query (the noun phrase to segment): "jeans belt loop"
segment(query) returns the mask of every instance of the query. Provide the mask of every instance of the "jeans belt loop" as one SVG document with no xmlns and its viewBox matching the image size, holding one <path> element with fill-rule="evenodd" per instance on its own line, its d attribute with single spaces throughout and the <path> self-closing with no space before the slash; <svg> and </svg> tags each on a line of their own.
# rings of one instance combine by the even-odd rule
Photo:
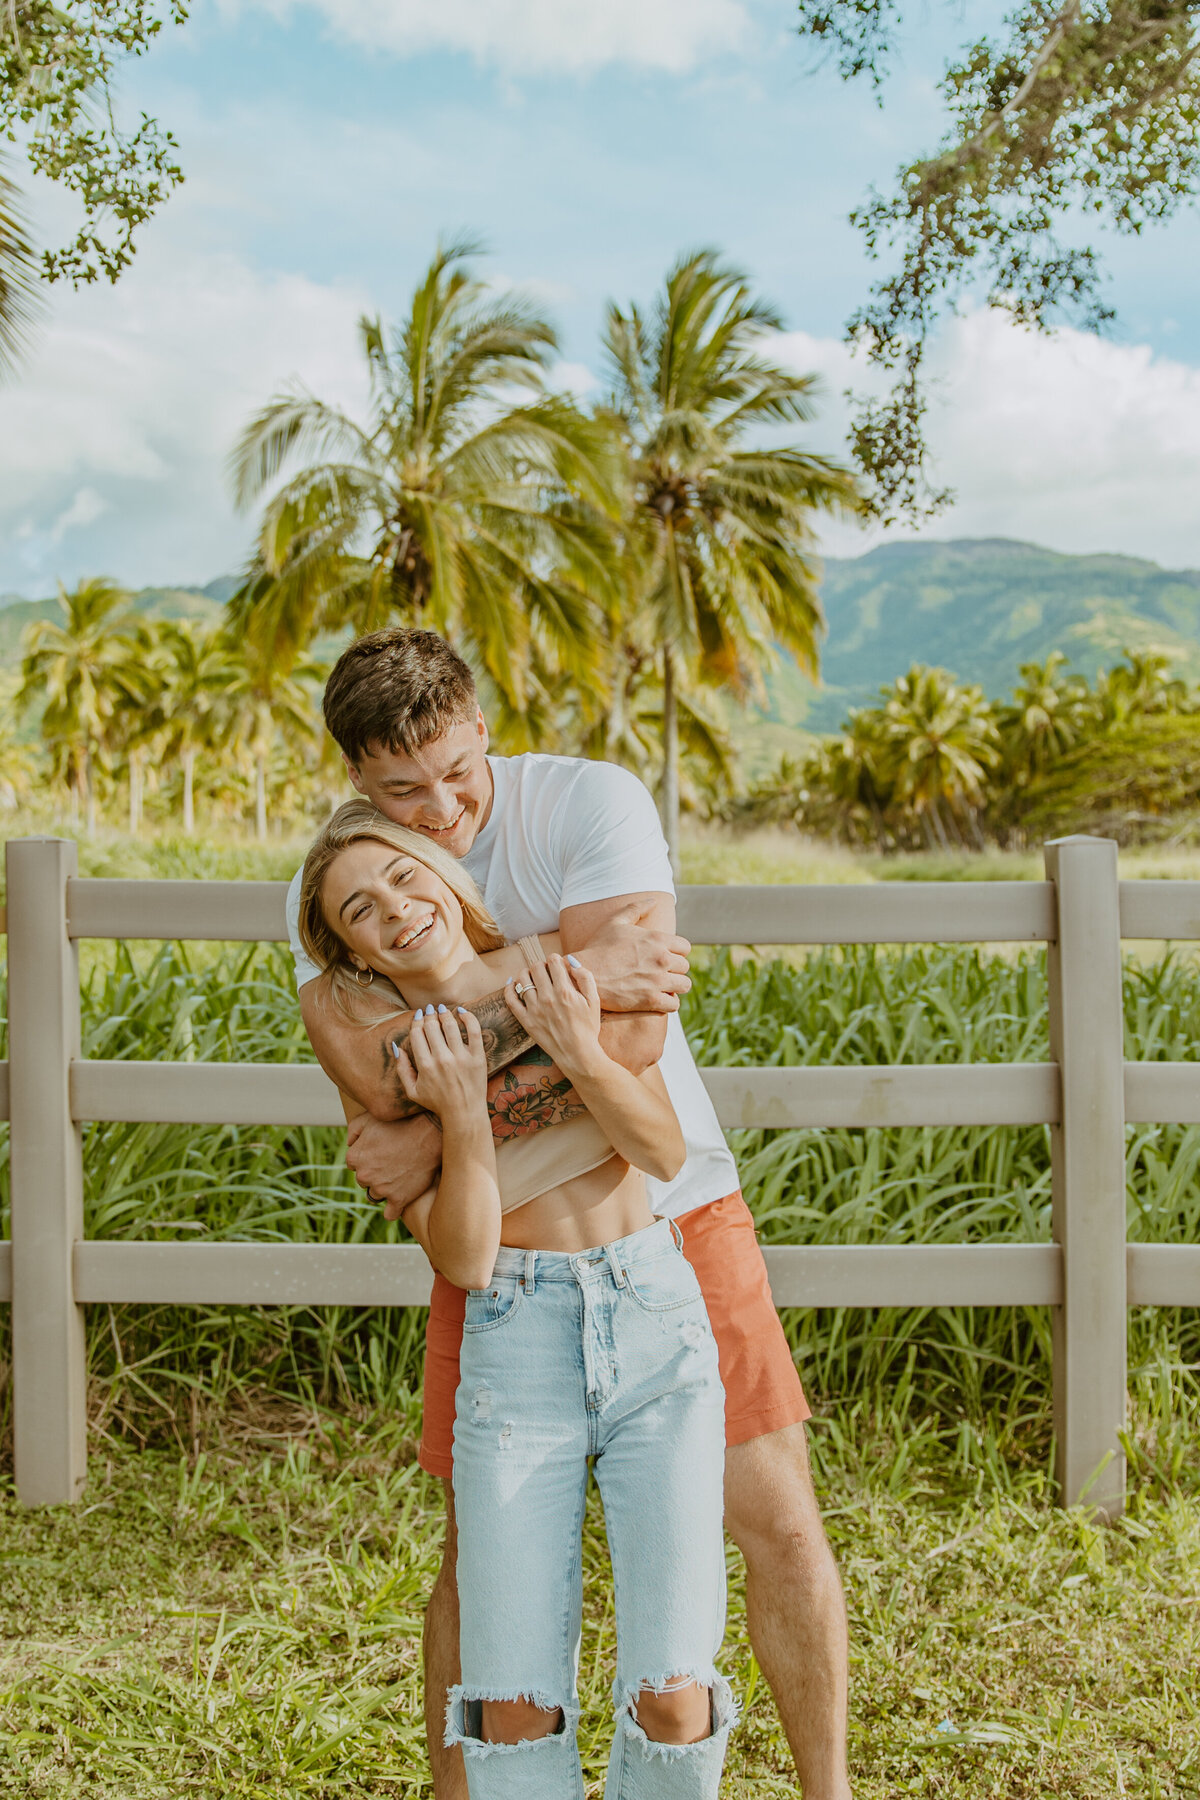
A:
<svg viewBox="0 0 1200 1800">
<path fill-rule="evenodd" d="M 525 1269 L 524 1282 L 526 1294 L 526 1298 L 532 1298 L 535 1292 L 535 1270 L 537 1258 L 537 1250 L 527 1250 L 525 1256 Z"/>
<path fill-rule="evenodd" d="M 618 1288 L 624 1288 L 626 1284 L 626 1272 L 620 1262 L 612 1245 L 607 1243 L 604 1247 L 606 1256 L 614 1282 Z"/>
<path fill-rule="evenodd" d="M 680 1254 L 684 1254 L 684 1242 L 682 1232 L 673 1217 L 668 1220 L 676 1248 Z"/>
</svg>

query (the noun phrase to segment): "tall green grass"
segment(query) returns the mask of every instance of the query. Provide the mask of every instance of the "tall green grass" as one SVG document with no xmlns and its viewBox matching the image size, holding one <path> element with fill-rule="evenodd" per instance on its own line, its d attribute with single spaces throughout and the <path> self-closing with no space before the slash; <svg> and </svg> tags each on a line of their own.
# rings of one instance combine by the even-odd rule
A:
<svg viewBox="0 0 1200 1800">
<path fill-rule="evenodd" d="M 767 961 L 716 954 L 698 964 L 683 1018 L 700 1063 L 759 1065 L 1041 1060 L 1047 1055 L 1044 955 L 946 947 L 888 951 L 864 948 Z M 1034 1129 L 799 1130 L 732 1134 L 746 1193 L 765 1243 L 830 1244 L 1043 1241 L 1050 1235 L 1049 1132 Z M 93 1308 L 89 1317 L 89 1351 L 102 1424 L 146 1440 L 166 1432 L 185 1442 L 197 1407 L 221 1403 L 235 1385 L 343 1405 L 385 1406 L 419 1385 L 423 1316 L 418 1310 Z M 817 1405 L 896 1430 L 924 1420 L 965 1458 L 1044 1456 L 1048 1435 L 1049 1313 L 1043 1308 L 789 1311 L 784 1322 Z M 319 1242 L 384 1242 L 392 1233 L 345 1171 L 342 1132 L 330 1129 L 93 1124 L 84 1130 L 86 1230 L 90 1236 L 182 1240 L 202 1237 Z M 285 950 L 276 946 L 189 950 L 116 945 L 91 958 L 83 987 L 84 1055 L 109 1058 L 273 1062 L 309 1059 Z M 1200 1240 L 1200 1129 L 1132 1126 L 1128 1135 L 1129 1236 L 1152 1241 Z M 1200 1055 L 1200 979 L 1189 960 L 1172 957 L 1126 968 L 1127 1055 L 1184 1060 Z M 1147 1308 L 1131 1316 L 1131 1363 L 1139 1407 L 1162 1426 L 1192 1392 L 1189 1364 L 1200 1364 L 1197 1316 Z M 0 1179 L 7 1209 L 7 1149 Z"/>
<path fill-rule="evenodd" d="M 921 947 L 894 952 L 868 948 L 814 952 L 801 962 L 738 960 L 723 952 L 704 964 L 684 1014 L 698 1062 L 770 1066 L 1039 1061 L 1048 1058 L 1045 956 L 1041 950 L 1003 956 L 976 948 Z M 1051 1235 L 1050 1128 L 929 1128 L 731 1133 L 746 1193 L 765 1243 L 829 1244 L 1048 1241 Z M 783 1317 L 801 1369 L 820 1401 L 870 1415 L 875 1425 L 930 1420 L 954 1436 L 962 1456 L 1045 1454 L 1049 1439 L 1050 1319 L 1048 1309 L 1027 1307 L 787 1311 Z M 1200 1128 L 1136 1125 L 1127 1131 L 1128 1237 L 1140 1241 L 1200 1241 Z M 1190 1060 L 1200 1055 L 1200 980 L 1191 959 L 1170 956 L 1125 968 L 1126 1055 L 1131 1059 Z M 1196 1399 L 1190 1365 L 1200 1360 L 1200 1326 L 1195 1313 L 1146 1308 L 1130 1315 L 1131 1384 L 1138 1413 L 1162 1424 Z"/>
</svg>

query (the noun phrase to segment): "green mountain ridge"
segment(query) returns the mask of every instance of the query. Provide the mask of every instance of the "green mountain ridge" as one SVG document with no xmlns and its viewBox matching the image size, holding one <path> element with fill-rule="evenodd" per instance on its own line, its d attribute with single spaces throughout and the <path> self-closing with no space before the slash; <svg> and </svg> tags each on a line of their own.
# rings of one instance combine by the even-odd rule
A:
<svg viewBox="0 0 1200 1800">
<path fill-rule="evenodd" d="M 766 712 L 728 707 L 726 716 L 751 775 L 802 744 L 804 733 L 834 730 L 853 706 L 868 704 L 915 661 L 939 665 L 997 697 L 1009 693 L 1023 662 L 1042 661 L 1055 649 L 1064 651 L 1075 669 L 1091 677 L 1130 650 L 1164 652 L 1181 675 L 1200 680 L 1200 570 L 1169 571 L 1150 561 L 1116 554 L 1069 555 L 1007 538 L 888 543 L 858 558 L 827 560 L 820 590 L 828 624 L 819 688 L 785 655 L 767 678 Z"/>
<path fill-rule="evenodd" d="M 1066 652 L 1073 667 L 1091 677 L 1120 659 L 1126 649 L 1162 651 L 1189 678 L 1200 679 L 1200 570 L 1166 570 L 1149 560 L 1110 554 L 1070 555 L 1012 539 L 919 540 L 882 545 L 858 558 L 827 560 L 820 590 L 829 628 L 822 649 L 822 681 L 818 687 L 785 655 L 766 679 L 766 709 L 724 698 L 723 711 L 750 777 L 801 748 L 809 733 L 834 730 L 852 706 L 866 704 L 915 661 L 939 665 L 997 697 L 1008 693 L 1023 662 L 1044 660 L 1055 648 Z M 202 587 L 150 587 L 132 595 L 132 605 L 150 617 L 215 619 L 239 581 L 224 575 Z M 57 602 L 0 596 L 0 667 L 16 668 L 23 630 L 33 619 L 57 616 Z"/>
<path fill-rule="evenodd" d="M 130 595 L 130 608 L 151 618 L 164 619 L 194 618 L 210 622 L 220 617 L 224 603 L 237 588 L 239 582 L 233 577 L 220 577 L 203 587 L 148 587 Z M 57 599 L 29 600 L 16 596 L 0 596 L 0 668 L 15 668 L 20 660 L 23 634 L 30 624 L 41 619 L 57 620 L 62 616 Z"/>
</svg>

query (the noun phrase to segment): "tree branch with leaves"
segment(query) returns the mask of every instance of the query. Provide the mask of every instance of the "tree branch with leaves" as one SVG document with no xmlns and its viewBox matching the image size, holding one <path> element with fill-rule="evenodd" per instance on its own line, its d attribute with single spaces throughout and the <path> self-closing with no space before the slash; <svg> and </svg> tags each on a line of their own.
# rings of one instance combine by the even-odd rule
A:
<svg viewBox="0 0 1200 1800">
<path fill-rule="evenodd" d="M 38 279 L 86 284 L 103 277 L 114 283 L 133 259 L 138 231 L 184 179 L 173 135 L 144 113 L 132 125 L 121 122 L 114 89 L 124 60 L 145 54 L 168 21 L 182 25 L 188 14 L 187 0 L 15 0 L 0 0 L 0 137 L 20 147 L 32 171 L 58 184 L 78 201 L 84 215 L 72 240 L 36 253 L 23 225 L 12 179 L 0 169 L 0 370 L 20 348 L 34 309 Z"/>
<path fill-rule="evenodd" d="M 872 256 L 895 261 L 848 323 L 848 336 L 893 383 L 885 397 L 862 400 L 851 436 L 876 511 L 885 521 L 930 516 L 953 497 L 933 479 L 925 443 L 925 364 L 933 331 L 959 300 L 974 294 L 1028 327 L 1045 330 L 1063 321 L 1101 330 L 1113 316 L 1103 294 L 1103 265 L 1093 246 L 1063 242 L 1060 224 L 1071 213 L 1090 216 L 1108 229 L 1136 235 L 1194 198 L 1200 166 L 1200 7 L 1198 0 L 1070 0 L 1063 5 L 1029 0 L 1010 13 L 996 36 L 971 42 L 946 68 L 940 87 L 948 122 L 938 150 L 902 166 L 889 193 L 874 192 L 852 216 Z M 843 78 L 867 77 L 880 87 L 902 23 L 900 0 L 799 0 L 800 34 L 833 53 Z"/>
</svg>

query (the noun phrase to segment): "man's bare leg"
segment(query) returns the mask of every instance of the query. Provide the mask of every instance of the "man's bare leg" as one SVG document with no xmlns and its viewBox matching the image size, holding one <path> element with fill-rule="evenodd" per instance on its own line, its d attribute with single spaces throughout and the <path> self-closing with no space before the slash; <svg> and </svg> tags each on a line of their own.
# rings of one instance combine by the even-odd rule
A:
<svg viewBox="0 0 1200 1800">
<path fill-rule="evenodd" d="M 467 1800 L 468 1793 L 461 1748 L 446 1749 L 444 1742 L 447 1690 L 460 1679 L 459 1608 L 456 1575 L 457 1541 L 452 1482 L 444 1481 L 446 1524 L 442 1563 L 426 1611 L 423 1639 L 425 1725 L 435 1800 Z"/>
<path fill-rule="evenodd" d="M 805 1800 L 848 1800 L 850 1792 L 846 1763 L 848 1653 L 845 1604 L 837 1568 L 822 1525 L 812 1485 L 804 1426 L 795 1424 L 727 1450 L 725 1489 L 726 1525 L 746 1562 L 748 1630 L 753 1651 L 776 1700 Z"/>
</svg>

